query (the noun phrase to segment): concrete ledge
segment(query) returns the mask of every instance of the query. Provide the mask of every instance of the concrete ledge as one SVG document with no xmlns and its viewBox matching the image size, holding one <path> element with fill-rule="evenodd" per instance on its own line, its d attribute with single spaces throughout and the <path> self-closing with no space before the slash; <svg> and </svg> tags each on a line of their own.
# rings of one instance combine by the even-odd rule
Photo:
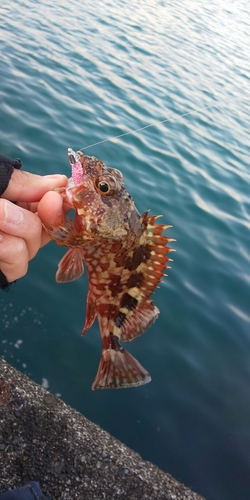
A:
<svg viewBox="0 0 250 500">
<path fill-rule="evenodd" d="M 142 460 L 140 456 L 84 417 L 2 360 L 0 360 L 0 493 L 23 485 L 32 480 L 38 481 L 43 492 L 53 500 L 93 500 L 97 499 L 120 500 L 164 499 L 169 500 L 202 500 L 202 497 L 196 494 L 150 463 Z"/>
</svg>

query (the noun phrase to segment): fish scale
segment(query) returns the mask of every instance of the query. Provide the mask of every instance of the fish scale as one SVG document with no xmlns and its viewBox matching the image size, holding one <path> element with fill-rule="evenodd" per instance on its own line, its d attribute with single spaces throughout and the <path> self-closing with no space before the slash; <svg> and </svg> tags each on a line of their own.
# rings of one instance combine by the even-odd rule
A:
<svg viewBox="0 0 250 500">
<path fill-rule="evenodd" d="M 167 244 L 175 239 L 165 237 L 162 232 L 173 226 L 155 223 L 160 216 L 149 216 L 147 211 L 141 216 L 135 206 L 133 199 L 126 190 L 123 177 L 119 170 L 106 167 L 104 163 L 94 157 L 90 157 L 80 152 L 75 153 L 70 148 L 68 152 L 71 165 L 73 178 L 69 180 L 68 186 L 59 190 L 63 198 L 75 211 L 74 222 L 67 217 L 64 226 L 50 228 L 44 226 L 53 241 L 69 249 L 59 263 L 55 279 L 60 283 L 73 281 L 83 274 L 85 264 L 88 276 L 89 288 L 87 297 L 86 318 L 82 334 L 86 333 L 97 316 L 102 339 L 102 354 L 97 374 L 91 388 L 117 388 L 138 386 L 149 382 L 151 378 L 147 371 L 131 354 L 120 345 L 120 341 L 125 342 L 133 340 L 144 332 L 152 325 L 159 315 L 159 309 L 155 306 L 151 297 L 168 267 L 167 262 L 172 260 L 167 255 L 172 250 Z"/>
</svg>

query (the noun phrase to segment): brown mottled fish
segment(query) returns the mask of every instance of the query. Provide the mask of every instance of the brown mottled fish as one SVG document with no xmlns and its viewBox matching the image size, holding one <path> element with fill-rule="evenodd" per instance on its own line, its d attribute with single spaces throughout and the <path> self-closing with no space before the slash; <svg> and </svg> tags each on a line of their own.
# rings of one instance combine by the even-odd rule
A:
<svg viewBox="0 0 250 500">
<path fill-rule="evenodd" d="M 148 216 L 148 211 L 140 216 L 131 197 L 126 190 L 122 173 L 114 168 L 107 168 L 103 162 L 94 157 L 90 157 L 80 152 L 76 154 L 69 148 L 68 157 L 72 167 L 72 177 L 69 181 L 67 187 L 59 190 L 65 201 L 75 209 L 75 218 L 73 222 L 69 217 L 63 226 L 46 229 L 52 239 L 59 245 L 70 248 L 59 263 L 56 279 L 58 283 L 73 281 L 83 274 L 83 260 L 87 269 L 89 286 L 85 324 L 82 333 L 83 334 L 90 328 L 97 315 L 102 339 L 102 354 L 97 374 L 91 389 L 131 387 L 148 383 L 152 378 L 138 361 L 121 346 L 120 342 L 131 341 L 143 333 L 158 317 L 159 311 L 150 297 L 164 273 L 167 261 L 171 260 L 166 256 L 171 250 L 167 245 L 172 239 L 162 235 L 163 231 L 171 226 L 156 223 L 157 216 Z"/>
</svg>

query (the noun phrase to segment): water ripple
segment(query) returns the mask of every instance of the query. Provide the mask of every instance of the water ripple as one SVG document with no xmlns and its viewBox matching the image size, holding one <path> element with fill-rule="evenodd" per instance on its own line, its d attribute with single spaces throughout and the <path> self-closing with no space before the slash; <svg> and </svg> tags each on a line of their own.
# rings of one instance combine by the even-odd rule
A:
<svg viewBox="0 0 250 500">
<path fill-rule="evenodd" d="M 72 284 L 59 286 L 54 281 L 54 273 L 63 251 L 52 244 L 43 249 L 31 263 L 28 275 L 17 283 L 9 303 L 9 296 L 1 298 L 4 330 L 3 356 L 40 382 L 48 380 L 52 391 L 142 454 L 211 500 L 248 500 L 249 483 L 250 357 L 249 305 L 250 301 L 249 248 L 250 211 L 249 135 L 250 123 L 249 83 L 250 77 L 249 61 L 250 31 L 249 4 L 244 0 L 233 2 L 176 2 L 135 0 L 132 11 L 128 1 L 94 3 L 89 0 L 54 3 L 50 1 L 10 0 L 0 5 L 0 85 L 1 153 L 22 158 L 24 169 L 43 174 L 56 171 L 70 174 L 66 156 L 68 146 L 78 149 L 163 120 L 170 120 L 90 148 L 86 151 L 103 159 L 109 166 L 122 169 L 128 189 L 141 212 L 151 208 L 152 213 L 162 213 L 164 222 L 175 226 L 167 234 L 177 239 L 173 265 L 155 298 L 161 312 L 160 318 L 144 336 L 128 347 L 152 373 L 153 383 L 136 391 L 94 394 L 89 390 L 100 355 L 100 342 L 97 324 L 82 340 L 80 333 L 84 320 L 87 285 L 85 277 Z M 30 314 L 20 316 L 27 306 L 31 308 Z"/>
</svg>

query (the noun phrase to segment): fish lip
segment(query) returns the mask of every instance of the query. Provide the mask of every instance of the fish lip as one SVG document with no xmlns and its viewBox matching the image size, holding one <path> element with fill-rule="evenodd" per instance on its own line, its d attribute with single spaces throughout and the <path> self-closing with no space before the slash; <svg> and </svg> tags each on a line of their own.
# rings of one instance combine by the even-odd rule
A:
<svg viewBox="0 0 250 500">
<path fill-rule="evenodd" d="M 73 201 L 73 198 L 77 190 L 80 188 L 81 190 L 84 189 L 84 182 L 87 178 L 87 175 L 83 175 L 81 184 L 76 184 L 74 181 L 73 177 L 69 178 L 68 181 L 67 185 L 65 189 L 65 198 L 68 204 L 72 206 L 72 209 L 74 205 Z"/>
<path fill-rule="evenodd" d="M 75 187 L 76 185 L 73 179 L 73 177 L 70 177 L 68 180 L 68 182 L 66 188 L 67 189 L 71 189 Z"/>
<path fill-rule="evenodd" d="M 68 179 L 68 184 L 66 185 L 64 197 L 67 203 L 73 208 L 73 190 L 75 186 L 76 188 L 74 181 L 72 177 Z"/>
</svg>

